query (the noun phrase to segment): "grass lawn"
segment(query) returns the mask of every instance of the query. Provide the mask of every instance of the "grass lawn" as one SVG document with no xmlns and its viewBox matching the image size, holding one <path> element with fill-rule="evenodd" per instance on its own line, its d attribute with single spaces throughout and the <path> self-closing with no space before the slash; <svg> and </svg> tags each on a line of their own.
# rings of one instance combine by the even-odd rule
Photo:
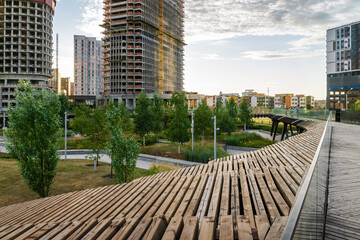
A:
<svg viewBox="0 0 360 240">
<path fill-rule="evenodd" d="M 185 152 L 188 148 L 188 146 L 183 144 L 180 145 L 181 152 L 179 155 L 178 150 L 178 144 L 168 143 L 157 143 L 155 144 L 150 145 L 143 147 L 141 147 L 140 151 L 142 154 L 146 154 L 171 158 L 180 159 L 186 160 L 185 159 Z"/>
<path fill-rule="evenodd" d="M 103 177 L 110 174 L 110 165 L 103 163 L 98 167 L 96 172 L 93 171 L 93 166 L 86 166 L 91 163 L 91 161 L 85 160 L 69 160 L 66 162 L 60 160 L 58 166 L 58 171 L 52 189 L 51 196 L 64 193 L 98 187 L 117 183 L 115 179 L 105 178 Z M 27 201 L 39 198 L 39 197 L 36 193 L 32 192 L 24 182 L 21 175 L 20 175 L 16 161 L 6 155 L 0 154 L 0 207 L 13 204 Z M 150 173 L 148 170 L 136 169 L 133 179 L 149 175 Z"/>
</svg>

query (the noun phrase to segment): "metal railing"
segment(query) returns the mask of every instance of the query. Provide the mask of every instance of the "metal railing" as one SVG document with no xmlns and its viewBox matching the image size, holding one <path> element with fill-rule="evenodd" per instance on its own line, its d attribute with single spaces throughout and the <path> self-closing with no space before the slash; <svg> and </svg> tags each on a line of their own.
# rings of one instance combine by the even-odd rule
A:
<svg viewBox="0 0 360 240">
<path fill-rule="evenodd" d="M 323 239 L 325 228 L 327 206 L 328 192 L 329 166 L 332 130 L 332 118 L 333 120 L 332 112 L 329 112 L 325 129 L 314 157 L 303 183 L 297 195 L 296 201 L 290 213 L 288 222 L 283 233 L 282 240 L 295 239 Z"/>
<path fill-rule="evenodd" d="M 330 113 L 331 112 L 332 114 L 332 111 L 328 110 L 315 110 L 299 109 L 298 111 L 295 109 L 273 109 L 271 113 L 275 115 L 281 115 L 295 118 L 312 119 L 322 120 L 326 121 L 327 120 Z"/>
<path fill-rule="evenodd" d="M 341 111 L 340 114 L 340 122 L 352 124 L 360 124 L 360 111 Z"/>
</svg>

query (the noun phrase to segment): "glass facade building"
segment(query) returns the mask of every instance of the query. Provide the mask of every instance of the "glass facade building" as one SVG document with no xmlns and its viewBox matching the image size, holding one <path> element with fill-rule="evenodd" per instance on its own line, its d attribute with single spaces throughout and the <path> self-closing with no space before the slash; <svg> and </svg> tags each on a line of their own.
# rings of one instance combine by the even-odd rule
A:
<svg viewBox="0 0 360 240">
<path fill-rule="evenodd" d="M 335 28 L 327 30 L 327 108 L 336 109 L 347 109 L 359 99 L 360 99 L 360 54 L 359 50 L 360 44 L 360 22 L 355 22 Z"/>
</svg>

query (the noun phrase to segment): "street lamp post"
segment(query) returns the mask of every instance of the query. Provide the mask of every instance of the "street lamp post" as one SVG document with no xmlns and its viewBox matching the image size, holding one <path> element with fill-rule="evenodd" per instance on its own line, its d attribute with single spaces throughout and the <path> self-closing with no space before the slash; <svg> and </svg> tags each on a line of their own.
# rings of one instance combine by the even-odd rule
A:
<svg viewBox="0 0 360 240">
<path fill-rule="evenodd" d="M 346 91 L 345 98 L 346 102 L 345 103 L 345 109 L 348 110 L 348 92 L 354 89 L 352 88 L 350 88 L 350 89 Z"/>
<path fill-rule="evenodd" d="M 64 157 L 65 161 L 66 163 L 67 157 L 67 112 L 65 112 L 65 159 Z"/>
<path fill-rule="evenodd" d="M 192 141 L 192 152 L 194 149 L 194 112 L 192 109 L 191 116 L 191 127 Z"/>
<path fill-rule="evenodd" d="M 212 117 L 213 120 L 214 118 L 214 160 L 218 159 L 217 158 L 217 141 L 216 143 L 217 131 L 220 129 L 216 127 L 216 116 Z"/>
</svg>

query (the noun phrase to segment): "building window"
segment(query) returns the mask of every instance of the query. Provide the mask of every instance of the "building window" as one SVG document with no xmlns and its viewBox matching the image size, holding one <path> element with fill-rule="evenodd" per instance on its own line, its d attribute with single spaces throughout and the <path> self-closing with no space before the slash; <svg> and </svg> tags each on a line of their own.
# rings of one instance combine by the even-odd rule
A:
<svg viewBox="0 0 360 240">
<path fill-rule="evenodd" d="M 336 60 L 340 60 L 340 55 L 338 51 L 336 54 Z"/>
<path fill-rule="evenodd" d="M 341 91 L 341 95 L 345 95 L 345 94 L 344 90 L 342 93 Z"/>
<path fill-rule="evenodd" d="M 336 37 L 339 38 L 340 37 L 340 33 L 338 28 L 336 31 Z"/>
<path fill-rule="evenodd" d="M 334 91 L 330 91 L 330 95 L 334 95 Z"/>
<path fill-rule="evenodd" d="M 336 48 L 338 51 L 339 49 L 339 45 L 340 47 L 339 43 L 340 45 L 339 41 L 337 41 Z"/>
<path fill-rule="evenodd" d="M 341 49 L 345 48 L 344 47 L 344 40 L 341 40 Z"/>
</svg>

